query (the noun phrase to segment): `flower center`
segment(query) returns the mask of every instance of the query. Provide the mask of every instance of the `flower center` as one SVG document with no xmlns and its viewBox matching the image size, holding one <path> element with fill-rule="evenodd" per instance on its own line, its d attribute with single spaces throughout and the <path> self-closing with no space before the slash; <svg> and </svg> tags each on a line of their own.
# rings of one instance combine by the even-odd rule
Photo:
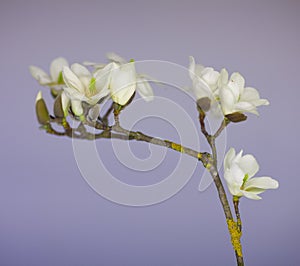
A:
<svg viewBox="0 0 300 266">
<path fill-rule="evenodd" d="M 93 76 L 93 78 L 91 78 L 88 89 L 86 92 L 87 96 L 90 97 L 96 94 L 97 90 L 96 92 L 96 80 Z"/>
<path fill-rule="evenodd" d="M 243 179 L 243 182 L 240 188 L 241 190 L 245 190 L 244 189 L 245 184 L 249 178 L 249 175 L 247 174 L 246 173 Z"/>
</svg>

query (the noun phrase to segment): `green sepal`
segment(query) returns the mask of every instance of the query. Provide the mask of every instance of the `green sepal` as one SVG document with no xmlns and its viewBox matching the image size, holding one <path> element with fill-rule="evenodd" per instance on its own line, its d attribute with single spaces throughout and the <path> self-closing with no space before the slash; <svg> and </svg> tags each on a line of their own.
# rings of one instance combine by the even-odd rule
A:
<svg viewBox="0 0 300 266">
<path fill-rule="evenodd" d="M 42 99 L 40 99 L 36 101 L 36 113 L 38 121 L 41 125 L 48 125 L 50 121 L 50 117 L 49 114 L 45 101 Z"/>
<path fill-rule="evenodd" d="M 63 118 L 65 117 L 65 113 L 62 106 L 62 98 L 60 93 L 56 98 L 54 102 L 53 108 L 54 116 L 58 118 Z"/>
<path fill-rule="evenodd" d="M 53 88 L 52 89 L 51 87 L 50 92 L 53 98 L 56 98 L 58 96 L 59 92 L 59 91 Z"/>
<path fill-rule="evenodd" d="M 239 112 L 235 112 L 230 114 L 225 115 L 225 119 L 226 118 L 230 121 L 234 123 L 236 123 L 244 121 L 248 118 L 247 117 L 245 114 Z"/>
</svg>

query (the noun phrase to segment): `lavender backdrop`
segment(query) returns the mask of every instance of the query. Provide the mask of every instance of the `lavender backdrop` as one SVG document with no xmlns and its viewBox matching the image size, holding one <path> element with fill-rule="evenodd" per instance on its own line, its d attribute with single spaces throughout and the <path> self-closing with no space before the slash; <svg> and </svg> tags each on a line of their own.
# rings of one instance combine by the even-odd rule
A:
<svg viewBox="0 0 300 266">
<path fill-rule="evenodd" d="M 299 184 L 298 163 L 299 139 L 299 84 L 298 79 L 300 36 L 300 2 L 296 0 L 276 1 L 130 1 L 10 1 L 0 2 L 1 74 L 1 143 L 0 156 L 1 174 L 0 197 L 0 265 L 234 265 L 234 258 L 220 205 L 216 198 L 216 189 L 212 186 L 200 193 L 197 189 L 203 169 L 199 166 L 198 171 L 180 193 L 163 203 L 143 208 L 126 207 L 112 203 L 99 196 L 89 187 L 81 176 L 74 160 L 70 139 L 52 137 L 39 130 L 34 111 L 34 100 L 39 87 L 29 74 L 28 65 L 35 64 L 47 69 L 50 61 L 57 56 L 64 56 L 72 62 L 87 60 L 103 61 L 105 52 L 114 51 L 128 58 L 142 59 L 162 59 L 188 66 L 188 55 L 193 55 L 204 64 L 220 68 L 225 66 L 231 71 L 240 71 L 252 86 L 258 88 L 262 96 L 268 98 L 272 104 L 267 108 L 261 108 L 261 118 L 251 117 L 246 123 L 228 128 L 228 145 L 255 154 L 261 166 L 260 175 L 269 175 L 279 180 L 280 190 L 265 193 L 261 202 L 242 199 L 241 210 L 244 222 L 243 245 L 247 265 L 299 265 Z M 180 101 L 196 120 L 196 113 L 191 102 L 176 91 L 156 87 L 155 92 L 160 95 L 172 94 L 175 100 Z M 137 173 L 132 173 L 133 184 L 140 179 L 148 180 L 170 170 L 176 156 L 171 152 L 169 163 L 144 177 Z M 175 130 L 164 131 L 170 126 L 162 123 L 160 131 L 153 127 L 157 121 L 152 121 L 141 125 L 147 132 L 177 139 Z M 115 162 L 110 154 L 106 159 L 120 176 L 124 175 L 124 168 Z M 147 145 L 133 143 L 133 149 L 142 157 L 147 155 Z M 98 144 L 101 150 L 111 154 L 108 142 Z"/>
</svg>

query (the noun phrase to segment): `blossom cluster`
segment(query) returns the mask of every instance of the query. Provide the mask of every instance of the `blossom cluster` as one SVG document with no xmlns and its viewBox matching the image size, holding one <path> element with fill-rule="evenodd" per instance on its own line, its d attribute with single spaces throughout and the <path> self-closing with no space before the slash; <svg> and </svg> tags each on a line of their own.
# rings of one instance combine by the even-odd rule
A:
<svg viewBox="0 0 300 266">
<path fill-rule="evenodd" d="M 207 111 L 212 107 L 220 107 L 224 115 L 231 119 L 237 118 L 241 119 L 246 118 L 242 114 L 246 112 L 253 113 L 258 115 L 257 107 L 263 105 L 267 105 L 270 103 L 265 99 L 260 99 L 260 96 L 257 90 L 251 87 L 245 87 L 245 79 L 240 73 L 236 72 L 232 73 L 230 77 L 227 70 L 224 68 L 219 72 L 210 67 L 205 67 L 196 63 L 194 58 L 190 56 L 190 64 L 189 68 L 190 74 L 193 84 L 193 91 L 195 94 L 197 99 L 200 103 L 200 107 L 206 111 Z M 232 114 L 241 114 L 233 116 Z M 232 120 L 232 122 L 240 122 L 236 121 Z"/>
<path fill-rule="evenodd" d="M 115 54 L 109 52 L 108 57 L 109 62 L 106 64 L 94 64 L 88 63 L 85 65 L 92 65 L 95 71 L 91 72 L 84 64 L 74 63 L 70 67 L 66 59 L 60 57 L 52 61 L 50 68 L 50 76 L 40 68 L 34 66 L 30 66 L 30 71 L 33 77 L 42 85 L 61 89 L 61 102 L 63 110 L 66 116 L 70 110 L 74 115 L 82 119 L 86 119 L 85 112 L 91 120 L 95 120 L 99 114 L 100 104 L 106 98 L 111 97 L 114 102 L 122 106 L 129 101 L 136 91 L 147 101 L 152 99 L 153 95 L 153 91 L 150 85 L 144 76 L 136 72 L 134 60 L 127 61 Z"/>
<path fill-rule="evenodd" d="M 108 63 L 102 64 L 87 62 L 81 64 L 77 63 L 70 65 L 65 58 L 60 57 L 53 60 L 50 66 L 50 75 L 37 66 L 30 66 L 30 71 L 33 77 L 42 85 L 54 88 L 57 93 L 54 108 L 55 116 L 65 117 L 69 114 L 82 121 L 87 119 L 94 121 L 98 118 L 100 111 L 100 104 L 106 99 L 111 98 L 113 102 L 121 106 L 127 105 L 134 96 L 136 90 L 147 102 L 153 98 L 153 91 L 145 76 L 136 72 L 134 60 L 127 61 L 114 53 L 108 53 Z M 219 108 L 224 118 L 232 122 L 239 122 L 246 119 L 244 113 L 248 112 L 258 115 L 257 107 L 269 104 L 268 100 L 260 98 L 258 91 L 251 87 L 245 87 L 245 79 L 239 72 L 232 73 L 230 77 L 225 67 L 219 72 L 210 67 L 205 67 L 195 63 L 194 57 L 190 57 L 189 75 L 192 81 L 192 89 L 196 97 L 198 107 L 202 113 Z M 244 196 L 251 199 L 261 199 L 258 195 L 268 189 L 274 189 L 278 187 L 278 182 L 270 177 L 253 177 L 259 169 L 256 159 L 251 155 L 242 156 L 242 150 L 238 155 L 232 147 L 227 153 L 224 160 L 224 177 L 231 194 L 236 197 Z M 49 115 L 40 91 L 36 100 L 36 105 L 39 123 L 43 125 L 49 123 Z M 60 105 L 61 112 L 55 109 L 56 105 Z M 86 67 L 93 67 L 92 72 Z"/>
</svg>

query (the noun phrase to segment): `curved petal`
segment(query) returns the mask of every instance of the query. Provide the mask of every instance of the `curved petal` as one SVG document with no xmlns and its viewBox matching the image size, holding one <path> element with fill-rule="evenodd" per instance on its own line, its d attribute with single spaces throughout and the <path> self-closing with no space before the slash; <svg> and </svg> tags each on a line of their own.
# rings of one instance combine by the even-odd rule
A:
<svg viewBox="0 0 300 266">
<path fill-rule="evenodd" d="M 234 158 L 232 163 L 234 164 L 238 164 L 242 157 L 243 151 L 244 150 L 240 150 L 240 152 L 234 157 L 236 158 Z"/>
<path fill-rule="evenodd" d="M 74 73 L 76 76 L 80 78 L 82 76 L 87 76 L 91 78 L 92 76 L 89 70 L 84 66 L 78 63 L 75 63 L 71 65 L 71 69 Z"/>
<path fill-rule="evenodd" d="M 108 93 L 110 91 L 108 91 L 111 80 L 112 72 L 113 69 L 117 69 L 118 67 L 119 66 L 115 63 L 108 63 L 104 68 L 97 70 L 94 74 L 94 76 L 96 80 L 96 89 L 98 92 L 103 91 L 104 93 Z"/>
<path fill-rule="evenodd" d="M 82 64 L 86 66 L 91 66 L 95 68 L 96 69 L 100 69 L 105 67 L 106 65 L 107 64 L 103 64 L 89 61 L 84 61 Z"/>
<path fill-rule="evenodd" d="M 222 87 L 221 89 L 220 87 L 219 95 L 222 109 L 224 114 L 229 114 L 234 112 L 234 108 L 235 100 L 234 96 L 230 89 L 229 89 L 226 87 Z"/>
<path fill-rule="evenodd" d="M 259 99 L 260 99 L 260 97 L 258 91 L 254 88 L 250 87 L 246 87 L 244 90 L 243 94 L 240 95 L 240 101 L 244 101 L 248 102 L 255 101 Z"/>
<path fill-rule="evenodd" d="M 202 75 L 202 79 L 206 81 L 209 85 L 210 89 L 213 91 L 217 88 L 217 84 L 220 74 L 220 73 L 214 70 L 215 69 L 209 67 L 204 69 Z"/>
<path fill-rule="evenodd" d="M 254 193 L 245 191 L 243 190 L 242 192 L 244 196 L 250 199 L 256 200 L 260 200 L 261 198 L 261 197 Z"/>
<path fill-rule="evenodd" d="M 81 116 L 83 114 L 83 110 L 82 106 L 81 101 L 77 100 L 71 100 L 71 106 L 72 110 L 76 116 Z"/>
<path fill-rule="evenodd" d="M 236 155 L 236 152 L 234 148 L 230 148 L 226 154 L 224 160 L 224 170 L 230 169 L 232 162 Z"/>
<path fill-rule="evenodd" d="M 256 109 L 255 105 L 251 104 L 253 103 L 247 102 L 239 102 L 234 105 L 234 110 L 238 112 L 248 112 L 253 113 L 258 115 L 258 113 Z"/>
<path fill-rule="evenodd" d="M 137 80 L 137 90 L 138 92 L 145 101 L 149 101 L 153 100 L 154 93 L 153 92 L 152 88 L 147 80 L 143 78 L 139 77 Z"/>
<path fill-rule="evenodd" d="M 256 160 L 253 155 L 247 154 L 240 158 L 240 159 L 238 162 L 239 167 L 243 170 L 245 174 L 248 174 L 250 178 L 254 176 L 258 171 L 259 170 L 259 166 Z"/>
<path fill-rule="evenodd" d="M 127 62 L 126 60 L 117 54 L 113 52 L 110 52 L 106 54 L 107 57 L 110 61 L 115 62 L 121 64 L 126 64 Z"/>
<path fill-rule="evenodd" d="M 63 77 L 66 84 L 69 88 L 74 88 L 72 89 L 76 90 L 84 95 L 85 89 L 83 85 L 79 79 L 73 72 L 69 67 L 64 67 L 63 70 Z"/>
<path fill-rule="evenodd" d="M 218 83 L 218 87 L 222 87 L 226 85 L 228 82 L 228 71 L 224 68 L 222 69 L 221 69 L 219 78 Z"/>
<path fill-rule="evenodd" d="M 86 97 L 80 92 L 72 88 L 68 87 L 64 87 L 63 89 L 67 97 L 73 100 L 75 100 L 84 101 Z"/>
<path fill-rule="evenodd" d="M 194 93 L 196 97 L 196 99 L 200 99 L 204 97 L 207 97 L 211 99 L 212 101 L 213 97 L 213 94 L 211 89 L 207 83 L 201 78 L 197 77 L 199 78 L 196 78 L 194 83 L 193 86 Z"/>
<path fill-rule="evenodd" d="M 73 72 L 79 79 L 83 85 L 85 89 L 85 91 L 88 90 L 92 76 L 89 70 L 84 66 L 80 64 L 76 63 L 74 64 L 72 64 L 71 69 Z"/>
<path fill-rule="evenodd" d="M 254 105 L 258 107 L 259 106 L 264 105 L 268 105 L 271 103 L 266 99 L 258 99 L 260 100 L 252 101 L 252 102 Z"/>
<path fill-rule="evenodd" d="M 241 196 L 243 195 L 239 185 L 233 182 L 228 182 L 226 179 L 226 183 L 230 193 L 235 196 Z"/>
<path fill-rule="evenodd" d="M 110 87 L 113 101 L 121 105 L 125 105 L 129 100 L 134 93 L 136 88 L 136 73 L 134 64 L 133 62 L 121 66 L 118 68 L 113 70 L 112 73 L 111 82 Z"/>
<path fill-rule="evenodd" d="M 69 65 L 66 59 L 62 57 L 59 57 L 55 59 L 51 62 L 50 69 L 50 74 L 53 81 L 54 82 L 58 82 L 61 71 L 62 73 L 63 67 L 68 67 Z"/>
<path fill-rule="evenodd" d="M 242 186 L 244 178 L 246 173 L 236 164 L 233 163 L 230 169 L 230 172 L 231 178 L 233 181 L 234 182 L 240 187 Z"/>
<path fill-rule="evenodd" d="M 246 181 L 245 190 L 250 191 L 253 189 L 257 188 L 260 189 L 276 189 L 280 186 L 279 185 L 278 181 L 275 180 L 270 177 L 258 177 L 254 178 L 251 178 L 247 183 Z"/>
<path fill-rule="evenodd" d="M 48 74 L 41 69 L 41 68 L 34 66 L 30 66 L 29 68 L 30 72 L 34 79 L 36 79 L 41 85 L 45 85 L 52 82 L 52 81 Z"/>
<path fill-rule="evenodd" d="M 228 85 L 234 92 L 236 96 L 239 95 L 243 94 L 244 89 L 245 85 L 245 80 L 241 74 L 237 72 L 233 72 L 231 76 Z"/>
</svg>

